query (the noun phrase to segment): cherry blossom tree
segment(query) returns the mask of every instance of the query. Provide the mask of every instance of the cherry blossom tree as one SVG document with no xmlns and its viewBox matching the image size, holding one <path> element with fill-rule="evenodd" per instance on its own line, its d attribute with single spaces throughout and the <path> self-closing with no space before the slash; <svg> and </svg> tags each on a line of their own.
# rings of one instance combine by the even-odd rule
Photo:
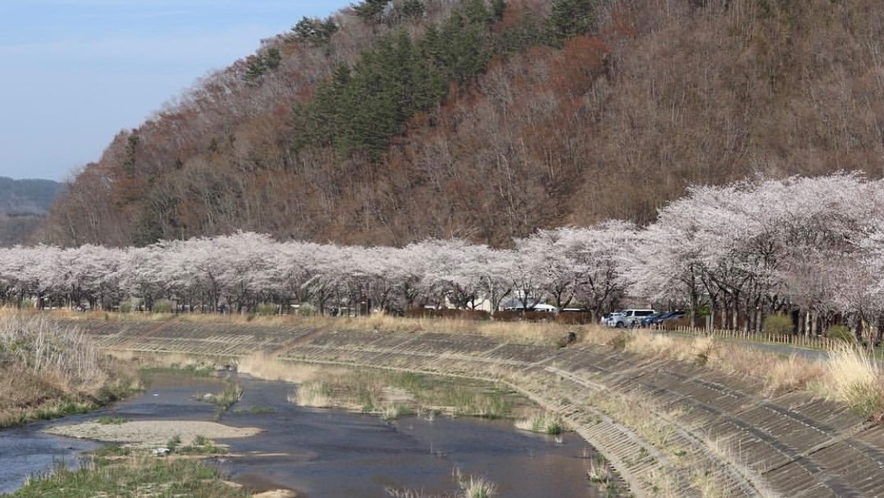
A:
<svg viewBox="0 0 884 498">
<path fill-rule="evenodd" d="M 146 305 L 148 309 L 152 307 L 154 300 L 159 298 L 165 291 L 175 295 L 172 283 L 173 275 L 177 275 L 171 267 L 176 265 L 169 264 L 177 254 L 176 247 L 178 243 L 170 244 L 166 243 L 147 247 L 131 247 L 124 249 L 120 257 L 120 289 L 122 296 L 120 301 L 135 299 Z M 179 296 L 183 295 L 183 289 L 180 289 Z"/>
<path fill-rule="evenodd" d="M 535 283 L 540 294 L 552 296 L 556 307 L 561 308 L 566 307 L 574 298 L 578 276 L 582 271 L 573 257 L 574 253 L 567 251 L 567 247 L 563 242 L 563 236 L 567 234 L 568 229 L 542 230 L 529 237 L 515 241 L 518 253 L 527 257 L 525 262 L 527 270 L 535 273 Z M 523 300 L 523 305 L 528 309 L 528 302 Z"/>
<path fill-rule="evenodd" d="M 619 269 L 622 254 L 629 254 L 633 252 L 637 239 L 637 227 L 629 222 L 609 221 L 589 229 L 570 228 L 561 230 L 561 239 L 559 243 L 564 253 L 568 254 L 575 273 L 574 295 L 579 302 L 592 313 L 593 319 L 598 318 L 605 309 L 612 309 L 618 302 L 625 290 Z"/>
</svg>

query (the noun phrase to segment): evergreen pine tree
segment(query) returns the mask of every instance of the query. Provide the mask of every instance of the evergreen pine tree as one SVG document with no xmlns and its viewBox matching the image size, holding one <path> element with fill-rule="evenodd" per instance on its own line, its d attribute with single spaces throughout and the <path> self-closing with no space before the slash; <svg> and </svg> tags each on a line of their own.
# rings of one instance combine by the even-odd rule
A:
<svg viewBox="0 0 884 498">
<path fill-rule="evenodd" d="M 548 32 L 550 37 L 550 41 L 553 45 L 560 46 L 565 39 L 590 32 L 595 19 L 595 0 L 554 0 L 547 22 Z"/>
</svg>

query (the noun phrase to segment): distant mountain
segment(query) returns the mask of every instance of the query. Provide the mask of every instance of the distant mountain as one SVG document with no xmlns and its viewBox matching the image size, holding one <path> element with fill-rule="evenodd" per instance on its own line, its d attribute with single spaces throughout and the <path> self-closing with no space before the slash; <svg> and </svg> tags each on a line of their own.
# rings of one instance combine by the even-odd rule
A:
<svg viewBox="0 0 884 498">
<path fill-rule="evenodd" d="M 6 177 L 0 177 L 0 213 L 12 216 L 36 215 L 43 216 L 47 215 L 50 207 L 54 201 L 56 196 L 63 188 L 64 184 L 50 180 L 34 179 L 17 180 Z"/>
<path fill-rule="evenodd" d="M 0 247 L 28 243 L 35 232 L 45 220 L 49 212 L 50 207 L 59 193 L 63 191 L 65 185 L 51 180 L 35 179 L 16 180 L 6 177 L 0 177 Z"/>
</svg>

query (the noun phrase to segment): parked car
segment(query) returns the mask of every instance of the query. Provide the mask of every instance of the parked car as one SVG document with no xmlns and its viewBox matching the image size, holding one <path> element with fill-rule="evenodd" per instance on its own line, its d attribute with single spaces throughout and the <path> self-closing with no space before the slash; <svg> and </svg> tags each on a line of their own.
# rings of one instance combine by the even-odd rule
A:
<svg viewBox="0 0 884 498">
<path fill-rule="evenodd" d="M 640 323 L 640 327 L 647 327 L 651 325 L 657 318 L 667 314 L 669 312 L 660 312 L 641 318 Z"/>
<path fill-rule="evenodd" d="M 636 327 L 640 325 L 640 319 L 654 314 L 657 312 L 652 309 L 628 309 L 623 311 L 621 315 L 613 314 L 609 321 L 609 325 L 617 328 L 632 327 Z"/>
<path fill-rule="evenodd" d="M 539 303 L 534 305 L 527 308 L 527 311 L 536 312 L 541 312 L 558 313 L 559 309 L 555 306 L 543 303 Z M 504 311 L 521 311 L 526 310 L 521 303 L 516 303 L 504 307 Z"/>
<path fill-rule="evenodd" d="M 670 311 L 649 316 L 645 318 L 641 321 L 642 326 L 646 327 L 653 326 L 661 324 L 666 321 L 670 320 L 683 318 L 686 314 L 684 311 Z"/>
<path fill-rule="evenodd" d="M 603 315 L 601 322 L 602 325 L 610 327 L 614 327 L 616 322 L 617 322 L 618 318 L 622 317 L 623 313 L 622 311 L 617 311 L 619 312 L 614 312 Z"/>
<path fill-rule="evenodd" d="M 542 304 L 537 304 L 530 309 L 530 311 L 541 312 L 558 313 L 560 309 L 555 306 L 541 303 Z"/>
</svg>

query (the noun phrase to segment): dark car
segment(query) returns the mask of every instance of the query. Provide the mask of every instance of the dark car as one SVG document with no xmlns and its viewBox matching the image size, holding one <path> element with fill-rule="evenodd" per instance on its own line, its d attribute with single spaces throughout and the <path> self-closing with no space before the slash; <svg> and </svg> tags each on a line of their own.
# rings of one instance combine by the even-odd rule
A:
<svg viewBox="0 0 884 498">
<path fill-rule="evenodd" d="M 667 314 L 670 312 L 660 312 L 644 317 L 640 321 L 640 327 L 647 327 L 651 325 L 657 318 Z"/>
<path fill-rule="evenodd" d="M 684 317 L 686 313 L 683 311 L 672 311 L 668 312 L 660 313 L 647 317 L 642 320 L 642 327 L 648 327 L 658 325 L 668 320 L 679 319 Z"/>
</svg>

